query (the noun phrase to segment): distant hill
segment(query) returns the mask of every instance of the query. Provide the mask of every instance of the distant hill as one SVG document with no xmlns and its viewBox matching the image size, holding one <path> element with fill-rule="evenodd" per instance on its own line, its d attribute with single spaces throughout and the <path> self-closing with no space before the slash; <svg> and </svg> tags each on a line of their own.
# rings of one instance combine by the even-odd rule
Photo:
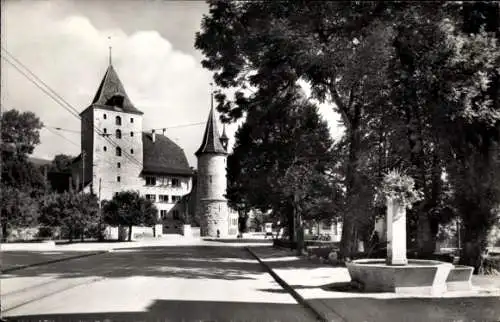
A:
<svg viewBox="0 0 500 322">
<path fill-rule="evenodd" d="M 52 161 L 53 160 L 41 159 L 42 158 L 29 157 L 28 160 L 37 166 L 42 166 L 49 165 Z"/>
</svg>

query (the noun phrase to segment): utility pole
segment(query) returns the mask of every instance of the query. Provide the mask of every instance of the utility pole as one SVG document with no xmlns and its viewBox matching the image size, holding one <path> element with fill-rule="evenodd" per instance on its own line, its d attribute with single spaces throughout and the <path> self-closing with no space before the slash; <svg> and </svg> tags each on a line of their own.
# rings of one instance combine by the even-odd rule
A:
<svg viewBox="0 0 500 322">
<path fill-rule="evenodd" d="M 82 154 L 82 194 L 84 193 L 85 179 L 85 159 L 86 153 L 83 149 Z"/>
</svg>

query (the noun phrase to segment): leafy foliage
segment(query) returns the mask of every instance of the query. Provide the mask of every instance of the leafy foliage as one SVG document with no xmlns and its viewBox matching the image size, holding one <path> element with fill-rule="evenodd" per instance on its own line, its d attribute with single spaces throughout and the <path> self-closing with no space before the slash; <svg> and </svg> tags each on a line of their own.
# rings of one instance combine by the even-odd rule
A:
<svg viewBox="0 0 500 322">
<path fill-rule="evenodd" d="M 36 225 L 38 218 L 38 202 L 28 193 L 17 188 L 2 184 L 0 187 L 0 214 L 1 212 L 0 220 L 2 228 L 2 234 L 3 238 L 7 238 L 9 228 L 18 227 L 28 227 Z"/>
<path fill-rule="evenodd" d="M 2 141 L 4 145 L 12 146 L 17 154 L 24 155 L 32 153 L 36 145 L 40 143 L 39 130 L 42 128 L 43 124 L 35 114 L 31 112 L 25 112 L 21 113 L 18 111 L 13 109 L 4 112 L 1 117 Z"/>
<path fill-rule="evenodd" d="M 98 201 L 95 195 L 68 192 L 62 193 L 54 193 L 47 195 L 41 207 L 41 214 L 39 222 L 43 225 L 49 227 L 60 227 L 67 231 L 71 240 L 79 234 L 83 238 L 85 230 L 92 230 L 99 224 Z"/>
<path fill-rule="evenodd" d="M 378 193 L 376 199 L 378 199 L 380 203 L 385 203 L 387 199 L 392 199 L 397 201 L 401 204 L 406 208 L 411 208 L 414 203 L 422 199 L 422 192 L 415 189 L 415 184 L 414 179 L 406 175 L 402 174 L 396 170 L 393 170 L 386 174 L 380 188 L 378 189 Z"/>
<path fill-rule="evenodd" d="M 332 161 L 330 150 L 332 144 L 326 123 L 318 115 L 317 107 L 307 102 L 303 97 L 300 91 L 292 90 L 270 98 L 264 103 L 255 98 L 255 108 L 248 112 L 246 123 L 237 131 L 235 148 L 228 159 L 228 197 L 231 204 L 240 209 L 258 209 L 265 212 L 271 209 L 274 216 L 291 219 L 292 213 L 286 210 L 286 204 L 291 205 L 296 194 L 300 195 L 301 205 L 304 214 L 308 213 L 307 207 L 316 206 L 316 214 L 326 215 L 326 208 L 322 213 L 319 209 L 324 203 L 314 203 L 315 199 L 331 197 L 332 190 L 325 174 Z M 262 101 L 263 96 L 257 93 Z"/>
<path fill-rule="evenodd" d="M 471 234 L 465 234 L 464 239 L 477 246 L 463 258 L 476 257 L 484 247 L 484 239 L 491 226 L 494 208 L 498 205 L 498 172 L 499 97 L 500 89 L 498 37 L 499 18 L 497 5 L 484 2 L 467 3 L 457 2 L 291 2 L 235 2 L 210 0 L 210 13 L 203 18 L 201 32 L 196 35 L 195 46 L 205 54 L 204 67 L 214 72 L 214 79 L 218 85 L 235 91 L 234 98 L 218 94 L 218 109 L 228 121 L 251 115 L 263 102 L 271 111 L 270 97 L 294 88 L 299 80 L 311 86 L 312 98 L 332 104 L 341 117 L 346 135 L 333 147 L 338 159 L 330 174 L 341 185 L 343 200 L 341 210 L 343 217 L 342 255 L 349 255 L 356 249 L 355 242 L 367 232 L 374 211 L 372 200 L 387 171 L 394 168 L 404 169 L 414 179 L 415 189 L 423 192 L 423 197 L 409 213 L 410 232 L 418 230 L 419 249 L 433 251 L 440 223 L 448 221 L 452 213 L 459 214 Z M 278 189 L 261 192 L 263 184 L 244 185 L 260 193 L 254 200 L 268 200 L 270 195 L 276 198 Z M 260 171 L 275 176 L 274 164 L 264 164 Z M 290 161 L 281 171 L 289 169 Z M 275 208 L 287 208 L 283 203 Z M 448 180 L 442 180 L 445 172 Z M 264 201 L 262 207 L 270 207 Z"/>
<path fill-rule="evenodd" d="M 103 203 L 104 221 L 108 224 L 114 226 L 125 226 L 129 227 L 129 232 L 128 239 L 131 240 L 132 226 L 139 225 L 153 226 L 157 221 L 158 210 L 150 200 L 143 197 L 136 191 L 122 191 L 115 194 L 112 199 Z"/>
<path fill-rule="evenodd" d="M 66 173 L 70 173 L 71 171 L 71 164 L 73 160 L 73 157 L 68 155 L 63 154 L 59 154 L 54 157 L 54 158 L 51 163 L 49 169 L 49 171 L 54 172 Z"/>
</svg>

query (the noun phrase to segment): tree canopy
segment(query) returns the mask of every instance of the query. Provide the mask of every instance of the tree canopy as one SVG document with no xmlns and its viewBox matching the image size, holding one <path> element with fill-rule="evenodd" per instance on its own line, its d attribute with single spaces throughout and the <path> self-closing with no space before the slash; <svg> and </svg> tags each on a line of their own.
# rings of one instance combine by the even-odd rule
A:
<svg viewBox="0 0 500 322">
<path fill-rule="evenodd" d="M 66 173 L 70 173 L 71 171 L 71 165 L 74 158 L 73 156 L 62 154 L 57 154 L 51 162 L 49 169 L 49 171 L 53 172 Z"/>
<path fill-rule="evenodd" d="M 319 116 L 317 107 L 306 100 L 298 89 L 294 89 L 281 93 L 261 102 L 248 112 L 246 121 L 236 133 L 236 142 L 232 153 L 228 158 L 228 185 L 227 196 L 232 206 L 241 210 L 258 209 L 265 212 L 272 210 L 273 216 L 278 216 L 285 222 L 292 224 L 292 212 L 290 208 L 294 202 L 295 192 L 300 192 L 299 201 L 304 209 L 314 203 L 318 198 L 331 199 L 334 190 L 327 178 L 327 173 L 333 160 L 331 153 L 332 142 L 326 122 Z M 333 216 L 334 208 L 321 212 L 326 216 Z M 298 173 L 301 166 L 307 166 L 307 174 Z M 316 208 L 325 204 L 315 203 Z M 299 182 L 299 177 L 308 183 Z"/>
<path fill-rule="evenodd" d="M 156 224 L 158 219 L 158 210 L 151 200 L 139 195 L 138 191 L 122 191 L 115 194 L 112 199 L 103 203 L 103 207 L 104 221 L 108 224 L 114 226 L 125 226 L 129 228 L 128 235 L 129 242 L 131 240 L 132 232 L 132 226 L 137 225 L 141 225 L 152 226 Z"/>
<path fill-rule="evenodd" d="M 500 116 L 498 100 L 499 82 L 499 52 L 498 48 L 499 24 L 498 4 L 482 2 L 389 2 L 375 1 L 247 2 L 214 0 L 209 2 L 210 12 L 203 18 L 201 31 L 196 36 L 195 45 L 205 56 L 202 65 L 213 73 L 217 86 L 235 91 L 234 97 L 218 94 L 218 110 L 224 114 L 223 121 L 233 121 L 251 113 L 278 93 L 287 92 L 301 81 L 311 86 L 312 98 L 331 104 L 340 115 L 346 133 L 333 149 L 342 164 L 335 166 L 334 177 L 341 180 L 344 192 L 341 255 L 348 256 L 356 250 L 356 241 L 366 236 L 376 210 L 373 205 L 374 194 L 385 173 L 392 169 L 402 169 L 415 179 L 416 187 L 423 190 L 424 197 L 409 214 L 410 223 L 418 233 L 414 236 L 422 253 L 432 250 L 440 221 L 448 220 L 451 209 L 476 231 L 463 238 L 475 250 L 461 256 L 470 259 L 483 249 L 485 232 L 489 230 L 492 210 L 499 202 L 495 174 L 500 173 L 497 162 Z M 273 165 L 268 164 L 263 168 L 269 172 Z"/>
<path fill-rule="evenodd" d="M 77 235 L 84 239 L 85 231 L 95 230 L 100 221 L 98 207 L 98 201 L 96 195 L 70 192 L 53 193 L 46 196 L 41 206 L 41 214 L 39 223 L 47 227 L 60 227 L 64 229 L 72 241 Z"/>
</svg>

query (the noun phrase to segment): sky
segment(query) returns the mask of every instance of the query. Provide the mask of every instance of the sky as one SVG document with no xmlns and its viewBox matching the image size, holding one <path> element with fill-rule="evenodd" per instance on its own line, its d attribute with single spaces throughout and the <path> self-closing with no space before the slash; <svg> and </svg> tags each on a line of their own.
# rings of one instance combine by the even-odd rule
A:
<svg viewBox="0 0 500 322">
<path fill-rule="evenodd" d="M 206 121 L 209 111 L 212 74 L 201 66 L 202 53 L 194 48 L 195 33 L 200 30 L 201 17 L 208 12 L 208 6 L 204 1 L 76 0 L 2 0 L 1 43 L 4 48 L 79 112 L 89 106 L 108 65 L 110 44 L 113 64 L 133 104 L 144 113 L 143 126 L 144 131 L 154 128 L 166 128 L 166 135 L 183 148 L 191 166 L 196 167 L 196 159 L 194 153 L 200 145 L 204 130 L 204 124 L 181 126 Z M 58 154 L 78 155 L 80 151 L 80 120 L 69 113 L 2 59 L 1 64 L 1 97 L 2 111 L 12 109 L 34 112 L 47 127 L 41 130 L 41 144 L 36 147 L 33 157 L 51 159 Z M 337 140 L 342 133 L 338 116 L 329 105 L 320 105 L 320 112 L 328 123 L 332 137 Z M 234 134 L 239 124 L 232 124 L 227 127 L 230 151 L 234 142 Z M 306 94 L 310 92 L 305 84 Z M 54 130 L 55 126 L 64 130 Z"/>
</svg>

